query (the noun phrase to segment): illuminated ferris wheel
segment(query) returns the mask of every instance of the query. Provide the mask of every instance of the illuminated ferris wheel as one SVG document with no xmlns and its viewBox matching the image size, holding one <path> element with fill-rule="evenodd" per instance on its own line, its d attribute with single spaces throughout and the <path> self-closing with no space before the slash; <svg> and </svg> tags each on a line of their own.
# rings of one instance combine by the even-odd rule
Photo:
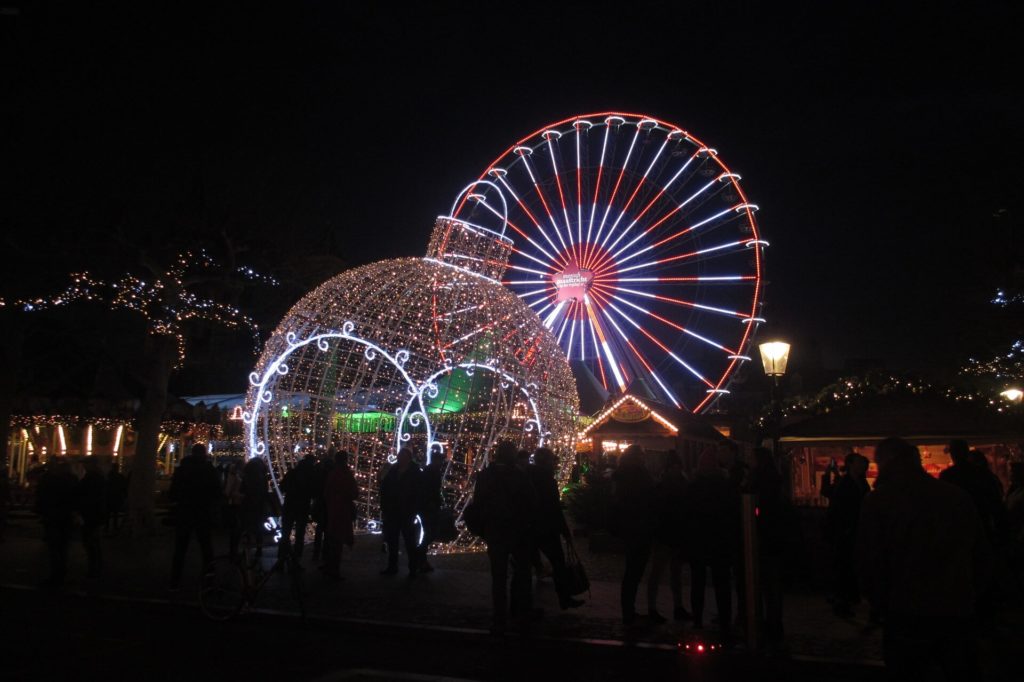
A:
<svg viewBox="0 0 1024 682">
<path fill-rule="evenodd" d="M 468 222 L 504 231 L 515 241 L 510 268 L 502 280 L 539 314 L 572 362 L 582 362 L 609 392 L 623 392 L 639 379 L 661 400 L 699 413 L 727 392 L 731 376 L 747 356 L 760 314 L 764 242 L 755 219 L 756 205 L 748 201 L 737 176 L 719 157 L 718 152 L 675 125 L 645 115 L 605 112 L 564 119 L 525 137 L 499 156 L 456 202 L 452 215 Z"/>
</svg>

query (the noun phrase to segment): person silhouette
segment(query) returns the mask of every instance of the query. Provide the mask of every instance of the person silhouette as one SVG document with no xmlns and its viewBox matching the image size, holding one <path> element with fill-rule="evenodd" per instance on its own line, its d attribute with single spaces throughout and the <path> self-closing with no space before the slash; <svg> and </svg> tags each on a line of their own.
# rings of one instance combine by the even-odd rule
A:
<svg viewBox="0 0 1024 682">
<path fill-rule="evenodd" d="M 561 506 L 558 484 L 555 478 L 557 468 L 558 458 L 550 449 L 541 447 L 536 450 L 533 456 L 534 463 L 526 469 L 533 486 L 537 501 L 537 521 L 534 527 L 533 545 L 546 556 L 552 567 L 552 573 L 560 607 L 564 610 L 581 606 L 584 602 L 573 598 L 566 590 L 568 581 L 567 567 L 562 545 L 562 540 L 571 545 L 572 537 Z"/>
<path fill-rule="evenodd" d="M 864 498 L 859 526 L 858 546 L 862 586 L 875 618 L 884 620 L 883 657 L 893 679 L 930 679 L 934 669 L 939 668 L 947 680 L 971 680 L 979 678 L 974 625 L 977 601 L 987 584 L 992 558 L 986 532 L 971 497 L 964 490 L 928 475 L 923 469 L 918 449 L 900 438 L 887 438 L 877 445 L 874 457 L 879 470 L 875 489 Z"/>
<path fill-rule="evenodd" d="M 208 459 L 205 444 L 195 444 L 189 456 L 184 457 L 174 473 L 168 496 L 174 505 L 175 541 L 170 588 L 173 592 L 179 589 L 187 550 L 191 536 L 195 534 L 200 548 L 204 571 L 213 559 L 211 532 L 213 508 L 221 493 L 221 484 L 217 472 Z"/>
<path fill-rule="evenodd" d="M 532 538 L 537 512 L 536 494 L 526 472 L 517 465 L 517 452 L 515 446 L 506 440 L 497 445 L 494 461 L 478 474 L 472 502 L 482 508 L 483 524 L 482 536 L 486 542 L 492 580 L 493 634 L 502 635 L 506 631 L 510 604 L 508 578 L 510 559 L 513 566 L 511 586 L 511 612 L 522 628 L 527 628 L 533 613 L 531 609 L 531 584 Z"/>
<path fill-rule="evenodd" d="M 635 604 L 637 592 L 650 556 L 654 532 L 653 503 L 654 481 L 647 468 L 643 449 L 634 443 L 625 450 L 613 475 L 613 516 L 616 534 L 625 542 L 625 567 L 620 589 L 620 604 L 623 624 L 629 626 L 635 622 Z"/>
<path fill-rule="evenodd" d="M 380 506 L 383 524 L 383 531 L 388 550 L 388 564 L 380 575 L 395 575 L 398 571 L 399 537 L 404 540 L 408 561 L 409 576 L 414 577 L 422 562 L 416 525 L 416 519 L 420 512 L 419 500 L 421 495 L 422 487 L 420 480 L 422 473 L 419 467 L 413 460 L 411 451 L 407 448 L 402 448 L 397 455 L 397 461 L 387 472 L 381 482 L 380 491 Z"/>
</svg>

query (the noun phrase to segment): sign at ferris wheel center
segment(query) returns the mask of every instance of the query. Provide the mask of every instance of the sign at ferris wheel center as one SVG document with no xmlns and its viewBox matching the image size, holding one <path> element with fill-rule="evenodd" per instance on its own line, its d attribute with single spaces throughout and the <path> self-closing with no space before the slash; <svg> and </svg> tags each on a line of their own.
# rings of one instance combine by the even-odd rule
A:
<svg viewBox="0 0 1024 682">
<path fill-rule="evenodd" d="M 552 276 L 552 282 L 556 290 L 556 301 L 560 302 L 574 299 L 582 301 L 589 288 L 594 276 L 592 271 L 581 269 L 576 264 L 572 264 Z"/>
</svg>

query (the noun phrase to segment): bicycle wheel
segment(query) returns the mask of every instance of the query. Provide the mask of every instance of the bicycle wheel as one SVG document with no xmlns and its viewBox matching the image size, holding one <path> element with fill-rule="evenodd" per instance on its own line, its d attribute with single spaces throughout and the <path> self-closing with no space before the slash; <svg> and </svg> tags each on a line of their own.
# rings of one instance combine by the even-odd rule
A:
<svg viewBox="0 0 1024 682">
<path fill-rule="evenodd" d="M 246 588 L 245 577 L 242 570 L 235 561 L 225 558 L 219 558 L 209 564 L 201 580 L 199 599 L 201 609 L 208 618 L 220 621 L 228 620 L 240 612 L 245 602 Z"/>
</svg>

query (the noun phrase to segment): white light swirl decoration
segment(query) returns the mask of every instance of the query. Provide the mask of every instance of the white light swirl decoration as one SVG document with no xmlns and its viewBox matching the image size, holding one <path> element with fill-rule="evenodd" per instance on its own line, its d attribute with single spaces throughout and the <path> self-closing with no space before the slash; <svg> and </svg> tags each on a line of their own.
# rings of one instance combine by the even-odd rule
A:
<svg viewBox="0 0 1024 682">
<path fill-rule="evenodd" d="M 449 374 L 456 369 L 464 369 L 471 377 L 475 369 L 482 369 L 493 373 L 500 378 L 502 388 L 507 389 L 511 384 L 519 389 L 530 405 L 534 415 L 533 419 L 526 420 L 524 427 L 525 432 L 533 432 L 535 428 L 538 433 L 538 447 L 543 447 L 547 433 L 543 429 L 540 414 L 533 396 L 516 378 L 492 364 L 472 362 L 464 362 L 453 366 L 447 364 L 441 369 L 433 373 L 422 382 L 401 411 L 396 428 L 398 432 L 396 440 L 400 443 L 409 441 L 409 435 L 404 432 L 407 414 L 410 425 L 414 427 L 420 425 L 414 422 L 412 418 L 421 416 L 426 420 L 428 441 L 426 449 L 426 464 L 430 464 L 434 448 L 443 453 L 443 445 L 431 437 L 429 420 L 423 407 L 423 396 L 425 392 L 431 397 L 436 397 L 438 392 L 436 380 L 445 374 Z M 422 412 L 410 413 L 413 403 L 418 401 Z M 535 388 L 535 384 L 529 384 Z"/>
<path fill-rule="evenodd" d="M 267 432 L 267 420 L 263 419 L 263 440 L 259 439 L 257 424 L 260 415 L 264 415 L 268 404 L 272 401 L 273 395 L 270 385 L 276 377 L 288 374 L 287 359 L 296 351 L 314 343 L 321 352 L 329 351 L 329 339 L 343 339 L 365 346 L 364 357 L 372 362 L 378 355 L 396 368 L 407 384 L 411 398 L 406 408 L 406 413 L 414 400 L 419 400 L 419 412 L 414 414 L 426 415 L 422 400 L 422 392 L 404 368 L 410 353 L 402 349 L 392 355 L 376 344 L 353 334 L 356 325 L 350 321 L 343 324 L 341 331 L 330 331 L 316 334 L 299 341 L 293 331 L 286 334 L 288 348 L 267 365 L 262 376 L 255 372 L 249 375 L 250 384 L 256 388 L 256 397 L 251 412 L 243 412 L 242 419 L 246 427 L 247 458 L 262 457 L 266 460 L 276 494 L 283 502 L 283 497 L 266 446 L 269 436 Z M 396 428 L 395 452 L 401 447 L 403 431 L 401 423 Z M 428 443 L 433 441 L 429 419 L 424 419 Z M 394 462 L 392 454 L 388 460 Z"/>
</svg>

